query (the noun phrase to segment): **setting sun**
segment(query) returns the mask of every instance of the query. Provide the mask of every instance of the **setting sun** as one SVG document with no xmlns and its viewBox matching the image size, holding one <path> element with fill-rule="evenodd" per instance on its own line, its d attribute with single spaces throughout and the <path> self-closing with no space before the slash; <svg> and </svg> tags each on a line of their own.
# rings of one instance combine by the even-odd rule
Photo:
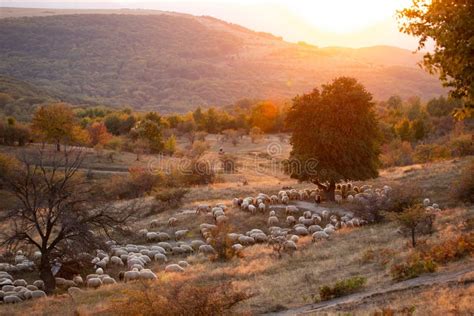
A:
<svg viewBox="0 0 474 316">
<path fill-rule="evenodd" d="M 301 17 L 306 22 L 323 31 L 337 33 L 351 33 L 359 31 L 386 19 L 394 16 L 396 10 L 401 8 L 411 0 L 391 0 L 387 1 L 373 0 L 362 0 L 358 1 L 346 0 L 320 1 L 302 0 L 304 1 L 284 1 L 289 9 L 293 13 Z"/>
</svg>

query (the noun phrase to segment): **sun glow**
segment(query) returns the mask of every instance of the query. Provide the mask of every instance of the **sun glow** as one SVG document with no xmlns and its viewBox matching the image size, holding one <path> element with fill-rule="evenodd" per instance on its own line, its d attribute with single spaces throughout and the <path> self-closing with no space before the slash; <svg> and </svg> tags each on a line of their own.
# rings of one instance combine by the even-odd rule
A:
<svg viewBox="0 0 474 316">
<path fill-rule="evenodd" d="M 326 32 L 339 33 L 353 33 L 374 25 L 388 18 L 394 17 L 396 10 L 404 7 L 410 4 L 411 0 L 295 0 L 297 1 L 286 0 L 285 4 L 291 12 L 297 15 L 316 28 Z"/>
</svg>

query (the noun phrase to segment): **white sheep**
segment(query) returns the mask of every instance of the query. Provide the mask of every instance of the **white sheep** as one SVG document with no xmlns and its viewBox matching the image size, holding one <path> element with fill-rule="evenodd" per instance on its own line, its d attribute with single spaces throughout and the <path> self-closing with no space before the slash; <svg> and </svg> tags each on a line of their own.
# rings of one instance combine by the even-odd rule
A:
<svg viewBox="0 0 474 316">
<path fill-rule="evenodd" d="M 256 212 L 256 207 L 253 205 L 248 205 L 248 209 L 251 214 L 255 214 Z"/>
<path fill-rule="evenodd" d="M 109 276 L 105 276 L 102 280 L 103 285 L 108 285 L 115 284 L 116 282 L 114 278 L 113 280 L 113 278 Z"/>
<path fill-rule="evenodd" d="M 182 267 L 177 264 L 170 264 L 165 267 L 165 272 L 183 272 L 185 271 Z"/>
<path fill-rule="evenodd" d="M 284 195 L 281 199 L 281 203 L 285 205 L 287 205 L 289 202 L 289 197 L 286 195 Z"/>
<path fill-rule="evenodd" d="M 425 198 L 423 201 L 423 205 L 426 207 L 430 205 L 430 203 L 431 203 L 429 198 Z"/>
<path fill-rule="evenodd" d="M 263 202 L 259 204 L 258 207 L 259 211 L 262 213 L 264 213 L 266 209 L 266 207 L 265 202 L 264 204 Z"/>
<path fill-rule="evenodd" d="M 267 222 L 268 226 L 274 226 L 278 225 L 279 221 L 278 217 L 274 216 L 271 216 L 269 217 Z"/>
<path fill-rule="evenodd" d="M 100 278 L 91 278 L 87 280 L 87 287 L 92 288 L 97 288 L 101 286 L 102 284 L 102 282 Z"/>
<path fill-rule="evenodd" d="M 79 275 L 75 275 L 73 278 L 73 282 L 77 285 L 83 285 L 84 282 L 82 277 Z"/>
<path fill-rule="evenodd" d="M 142 280 L 156 280 L 157 278 L 157 276 L 149 269 L 144 269 L 140 271 L 139 272 L 139 278 Z"/>
<path fill-rule="evenodd" d="M 177 218 L 173 217 L 172 217 L 168 219 L 168 226 L 176 226 L 177 222 L 178 222 Z"/>
<path fill-rule="evenodd" d="M 317 231 L 312 234 L 312 240 L 314 241 L 324 239 L 328 239 L 329 237 L 329 235 L 324 231 Z"/>
<path fill-rule="evenodd" d="M 167 258 L 165 254 L 159 253 L 154 255 L 154 260 L 160 262 L 164 263 L 162 262 L 167 262 Z"/>
<path fill-rule="evenodd" d="M 125 282 L 137 280 L 141 277 L 140 276 L 139 271 L 136 269 L 131 270 L 133 271 L 126 271 L 124 274 L 124 280 Z"/>
<path fill-rule="evenodd" d="M 179 230 L 175 232 L 175 239 L 178 240 L 183 239 L 189 232 L 190 231 L 186 229 L 184 230 Z"/>
<path fill-rule="evenodd" d="M 304 227 L 297 227 L 293 230 L 295 230 L 295 234 L 301 236 L 305 236 L 309 234 L 308 230 Z"/>
<path fill-rule="evenodd" d="M 180 266 L 183 268 L 185 268 L 189 267 L 189 263 L 187 261 L 183 260 L 181 261 L 179 261 L 178 264 Z"/>
<path fill-rule="evenodd" d="M 205 244 L 200 246 L 199 247 L 199 252 L 205 254 L 209 255 L 210 254 L 214 254 L 215 252 L 214 248 L 210 245 Z"/>
<path fill-rule="evenodd" d="M 43 298 L 47 296 L 45 292 L 41 290 L 33 290 L 35 291 L 31 291 L 31 298 L 34 299 Z"/>
<path fill-rule="evenodd" d="M 202 213 L 207 214 L 211 209 L 209 205 L 201 204 L 200 206 L 199 204 L 196 210 L 196 214 L 198 214 L 198 215 Z"/>
<path fill-rule="evenodd" d="M 269 216 L 271 217 L 272 216 L 276 216 L 276 213 L 273 209 L 271 212 L 270 210 Z"/>
<path fill-rule="evenodd" d="M 287 216 L 286 221 L 289 226 L 293 226 L 296 222 L 296 220 L 294 216 Z"/>
<path fill-rule="evenodd" d="M 286 211 L 286 215 L 294 215 L 298 213 L 298 211 L 299 211 L 297 207 L 293 205 L 287 205 L 285 211 Z"/>
<path fill-rule="evenodd" d="M 18 303 L 22 302 L 22 300 L 19 296 L 15 295 L 10 295 L 3 297 L 3 302 L 7 304 L 11 304 Z"/>
</svg>

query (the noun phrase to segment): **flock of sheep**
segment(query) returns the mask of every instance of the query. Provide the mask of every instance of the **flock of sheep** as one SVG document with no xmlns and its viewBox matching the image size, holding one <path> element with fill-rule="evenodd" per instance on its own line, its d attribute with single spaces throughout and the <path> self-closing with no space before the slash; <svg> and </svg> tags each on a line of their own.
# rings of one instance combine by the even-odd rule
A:
<svg viewBox="0 0 474 316">
<path fill-rule="evenodd" d="M 206 215 L 212 222 L 199 224 L 200 238 L 188 239 L 191 229 L 181 229 L 171 233 L 150 230 L 162 226 L 160 221 L 152 219 L 147 228 L 139 230 L 139 234 L 148 243 L 144 245 L 118 245 L 113 241 L 108 241 L 109 250 L 98 250 L 91 262 L 95 269 L 95 273 L 87 275 L 84 280 L 79 274 L 71 280 L 56 278 L 57 285 L 67 290 L 72 295 L 81 291 L 80 287 L 97 288 L 104 285 L 115 284 L 117 280 L 105 273 L 109 268 L 120 269 L 118 281 L 128 282 L 139 280 L 157 280 L 156 274 L 147 267 L 153 261 L 164 265 L 164 272 L 184 272 L 190 264 L 181 258 L 194 254 L 213 256 L 217 253 L 213 246 L 217 234 L 212 233 L 219 229 L 219 225 L 228 223 L 231 205 L 218 204 L 213 207 L 206 205 L 198 205 L 194 216 Z M 321 192 L 317 190 L 300 190 L 290 189 L 281 191 L 275 195 L 259 194 L 255 197 L 235 198 L 232 203 L 232 208 L 253 215 L 258 213 L 268 215 L 266 228 L 255 228 L 243 233 L 234 232 L 226 233 L 225 239 L 235 253 L 241 252 L 243 248 L 256 244 L 267 244 L 280 251 L 292 253 L 298 249 L 297 244 L 301 237 L 311 235 L 313 241 L 326 240 L 339 229 L 364 225 L 367 221 L 353 216 L 351 213 L 337 214 L 322 208 L 316 208 L 312 210 L 301 209 L 296 205 L 298 201 L 319 201 Z M 24 300 L 46 296 L 43 281 L 38 280 L 29 285 L 24 279 L 15 280 L 9 273 L 34 270 L 34 261 L 30 260 L 20 251 L 15 258 L 15 264 L 0 263 L 0 300 L 6 303 L 17 303 Z M 388 198 L 391 188 L 385 185 L 382 189 L 373 189 L 369 186 L 356 187 L 349 185 L 338 185 L 336 193 L 336 201 L 357 202 L 361 203 L 373 197 L 381 200 Z M 422 202 L 429 210 L 439 210 L 439 206 L 431 203 L 428 198 Z M 170 228 L 178 225 L 178 219 L 172 216 L 166 224 Z M 177 257 L 177 263 L 167 263 L 171 256 Z M 34 260 L 41 254 L 34 253 Z"/>
</svg>

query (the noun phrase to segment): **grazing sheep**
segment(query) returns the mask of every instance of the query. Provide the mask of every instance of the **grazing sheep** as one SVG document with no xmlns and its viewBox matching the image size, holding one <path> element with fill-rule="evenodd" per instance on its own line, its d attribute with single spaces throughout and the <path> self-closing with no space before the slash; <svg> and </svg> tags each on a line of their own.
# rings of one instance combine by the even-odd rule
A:
<svg viewBox="0 0 474 316">
<path fill-rule="evenodd" d="M 251 214 L 255 214 L 256 212 L 256 207 L 253 205 L 248 205 L 248 209 Z"/>
<path fill-rule="evenodd" d="M 102 282 L 100 278 L 91 278 L 87 280 L 87 287 L 90 288 L 97 288 L 101 286 L 102 284 Z"/>
<path fill-rule="evenodd" d="M 114 284 L 116 283 L 115 279 L 114 279 L 109 276 L 107 276 L 103 278 L 102 281 L 103 285 L 107 285 Z"/>
<path fill-rule="evenodd" d="M 175 237 L 176 241 L 177 241 L 185 237 L 186 237 L 186 236 L 189 232 L 190 231 L 186 229 L 184 230 L 179 230 L 175 232 Z"/>
<path fill-rule="evenodd" d="M 269 217 L 267 222 L 268 226 L 274 226 L 278 225 L 279 221 L 278 217 L 274 216 L 271 216 Z"/>
<path fill-rule="evenodd" d="M 354 196 L 350 194 L 347 196 L 347 201 L 349 202 L 353 202 L 354 200 Z"/>
<path fill-rule="evenodd" d="M 429 206 L 431 202 L 430 199 L 426 198 L 423 200 L 423 204 L 425 207 Z"/>
<path fill-rule="evenodd" d="M 232 245 L 232 247 L 231 247 L 234 251 L 234 252 L 238 253 L 239 252 L 243 249 L 243 246 L 242 245 L 237 243 L 237 244 Z"/>
<path fill-rule="evenodd" d="M 177 218 L 173 217 L 172 217 L 170 218 L 169 218 L 168 222 L 168 226 L 173 227 L 174 225 L 175 227 L 178 221 Z"/>
<path fill-rule="evenodd" d="M 126 271 L 124 274 L 124 278 L 123 276 L 124 282 L 125 282 L 137 280 L 141 277 L 140 276 L 139 271 L 136 269 L 131 270 L 133 271 Z"/>
<path fill-rule="evenodd" d="M 295 243 L 297 243 L 299 240 L 299 236 L 295 235 L 291 235 L 289 239 L 290 240 Z"/>
<path fill-rule="evenodd" d="M 264 203 L 260 203 L 258 206 L 259 211 L 262 213 L 264 213 L 266 209 L 266 205 Z"/>
<path fill-rule="evenodd" d="M 285 205 L 287 205 L 289 202 L 289 197 L 286 195 L 284 195 L 281 199 L 281 203 Z"/>
<path fill-rule="evenodd" d="M 321 226 L 317 225 L 313 225 L 309 226 L 308 230 L 310 234 L 312 234 L 318 231 L 322 231 L 323 230 Z"/>
<path fill-rule="evenodd" d="M 270 198 L 271 202 L 271 204 L 278 204 L 279 198 L 278 200 L 278 196 L 274 195 L 273 194 Z"/>
<path fill-rule="evenodd" d="M 11 304 L 20 303 L 22 302 L 22 300 L 19 296 L 15 295 L 8 295 L 3 298 L 3 302 L 7 304 Z"/>
<path fill-rule="evenodd" d="M 150 224 L 150 228 L 155 228 L 159 226 L 159 220 L 155 219 L 151 221 Z"/>
<path fill-rule="evenodd" d="M 335 199 L 336 203 L 342 203 L 343 198 L 342 195 L 337 194 L 336 196 L 335 194 Z"/>
<path fill-rule="evenodd" d="M 206 214 L 211 211 L 211 209 L 209 205 L 201 204 L 200 206 L 199 204 L 196 210 L 196 214 L 202 214 L 200 213 Z"/>
<path fill-rule="evenodd" d="M 284 250 L 287 251 L 292 252 L 297 250 L 297 248 L 296 243 L 290 240 L 289 240 L 285 242 L 283 246 L 284 246 Z"/>
<path fill-rule="evenodd" d="M 200 246 L 199 247 L 199 253 L 202 253 L 207 255 L 214 254 L 215 254 L 215 252 L 214 248 L 210 245 L 205 244 Z"/>
<path fill-rule="evenodd" d="M 149 269 L 144 269 L 139 272 L 139 278 L 142 280 L 156 280 L 157 278 L 156 274 L 154 273 Z"/>
<path fill-rule="evenodd" d="M 255 242 L 254 238 L 252 237 L 241 235 L 238 239 L 239 243 L 243 245 L 253 245 Z"/>
<path fill-rule="evenodd" d="M 276 216 L 276 212 L 272 210 L 271 212 L 270 210 L 269 216 L 271 217 L 272 216 Z"/>
<path fill-rule="evenodd" d="M 44 281 L 40 280 L 37 280 L 33 282 L 33 285 L 37 287 L 39 289 L 44 289 Z"/>
<path fill-rule="evenodd" d="M 14 281 L 13 284 L 15 286 L 21 286 L 25 287 L 27 286 L 27 282 L 23 279 L 18 279 Z"/>
<path fill-rule="evenodd" d="M 121 258 L 120 258 L 116 256 L 112 256 L 110 260 L 110 262 L 114 265 L 121 266 L 125 265 L 124 264 Z"/>
<path fill-rule="evenodd" d="M 288 205 L 290 206 L 286 206 L 285 212 L 286 210 L 286 215 L 294 215 L 298 213 L 298 211 L 299 211 L 297 207 L 293 205 Z"/>
<path fill-rule="evenodd" d="M 170 264 L 165 267 L 165 272 L 183 272 L 185 271 L 182 267 L 177 264 Z"/>
<path fill-rule="evenodd" d="M 79 275 L 75 275 L 73 278 L 73 282 L 77 285 L 83 285 L 84 282 L 81 276 Z"/>
<path fill-rule="evenodd" d="M 296 220 L 294 216 L 287 216 L 286 221 L 289 226 L 293 226 L 296 222 Z"/>
<path fill-rule="evenodd" d="M 194 250 L 198 250 L 200 246 L 206 244 L 201 240 L 192 240 L 190 244 L 191 246 Z"/>
<path fill-rule="evenodd" d="M 306 211 L 303 213 L 303 217 L 307 219 L 311 219 L 312 218 L 312 214 L 311 211 Z"/>
<path fill-rule="evenodd" d="M 157 253 L 159 254 L 155 254 L 154 259 L 154 260 L 162 263 L 167 262 L 167 259 L 166 255 L 165 255 L 161 253 Z"/>
<path fill-rule="evenodd" d="M 324 231 L 317 231 L 312 234 L 312 240 L 314 241 L 324 239 L 328 239 L 329 237 L 329 235 Z"/>
<path fill-rule="evenodd" d="M 96 274 L 101 275 L 105 274 L 104 273 L 103 269 L 102 268 L 98 268 L 97 270 L 96 268 Z"/>
<path fill-rule="evenodd" d="M 178 264 L 180 266 L 183 268 L 185 268 L 189 267 L 189 263 L 187 261 L 181 260 L 183 261 L 179 261 Z"/>
<path fill-rule="evenodd" d="M 167 241 L 171 239 L 170 235 L 164 232 L 159 232 L 157 237 L 160 242 Z"/>
<path fill-rule="evenodd" d="M 329 235 L 333 234 L 335 231 L 336 230 L 332 227 L 327 227 L 323 229 L 324 232 Z"/>
<path fill-rule="evenodd" d="M 293 230 L 295 230 L 295 234 L 301 236 L 305 236 L 309 234 L 308 230 L 304 227 L 297 227 Z"/>
<path fill-rule="evenodd" d="M 41 290 L 35 290 L 31 291 L 31 298 L 34 299 L 43 298 L 47 296 L 45 292 Z"/>
</svg>

